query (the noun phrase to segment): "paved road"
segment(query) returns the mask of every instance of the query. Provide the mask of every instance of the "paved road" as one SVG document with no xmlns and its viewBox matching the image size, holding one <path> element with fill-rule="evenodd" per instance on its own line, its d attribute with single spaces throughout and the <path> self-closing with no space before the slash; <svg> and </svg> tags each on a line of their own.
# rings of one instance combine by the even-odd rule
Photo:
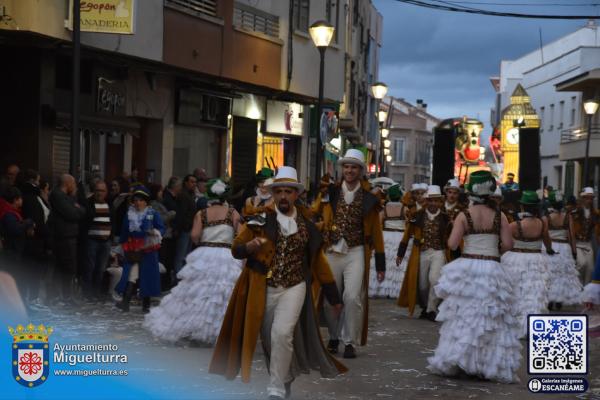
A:
<svg viewBox="0 0 600 400">
<path fill-rule="evenodd" d="M 431 355 L 437 343 L 439 324 L 408 317 L 406 311 L 395 306 L 394 300 L 380 300 L 371 301 L 369 345 L 358 349 L 358 359 L 344 361 L 351 371 L 335 379 L 323 379 L 316 373 L 300 377 L 293 385 L 292 399 L 475 399 L 542 398 L 546 399 L 571 398 L 576 396 L 530 394 L 525 386 L 528 379 L 524 362 L 519 374 L 522 384 L 501 384 L 473 379 L 452 379 L 431 375 L 426 368 L 426 358 Z M 130 355 L 130 377 L 142 375 L 152 383 L 152 392 L 157 396 L 170 394 L 170 398 L 241 399 L 264 399 L 267 375 L 259 344 L 253 366 L 253 382 L 244 385 L 238 380 L 230 382 L 206 372 L 212 349 L 185 342 L 173 345 L 156 340 L 141 328 L 142 315 L 139 307 L 132 307 L 132 313 L 122 314 L 109 305 L 83 307 L 78 310 L 56 310 L 38 315 L 48 325 L 54 324 L 61 333 L 57 339 L 64 343 L 85 341 L 118 343 Z M 590 339 L 591 373 L 588 377 L 592 390 L 579 398 L 600 398 L 600 339 Z"/>
</svg>

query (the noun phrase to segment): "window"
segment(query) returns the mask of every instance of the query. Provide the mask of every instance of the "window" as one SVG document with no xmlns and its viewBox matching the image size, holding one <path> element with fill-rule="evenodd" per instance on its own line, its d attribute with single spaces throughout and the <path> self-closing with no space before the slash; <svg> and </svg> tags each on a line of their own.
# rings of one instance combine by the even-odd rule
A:
<svg viewBox="0 0 600 400">
<path fill-rule="evenodd" d="M 400 187 L 404 188 L 405 186 L 405 175 L 404 173 L 400 173 L 395 175 L 396 181 L 397 182 L 399 183 Z"/>
<path fill-rule="evenodd" d="M 194 15 L 205 15 L 213 17 L 217 17 L 217 0 L 165 0 L 165 5 L 183 12 Z"/>
<path fill-rule="evenodd" d="M 543 132 L 544 128 L 545 116 L 545 107 L 540 107 L 540 125 L 541 127 L 540 132 Z"/>
<path fill-rule="evenodd" d="M 393 141 L 393 158 L 394 162 L 402 163 L 405 162 L 405 138 L 395 138 Z"/>
<path fill-rule="evenodd" d="M 340 0 L 326 0 L 326 19 L 329 23 L 335 27 L 334 35 L 333 40 L 334 43 L 338 43 L 338 36 L 339 14 L 339 4 Z"/>
<path fill-rule="evenodd" d="M 308 32 L 309 22 L 309 18 L 310 0 L 293 0 L 293 29 L 304 32 Z"/>
<path fill-rule="evenodd" d="M 558 129 L 562 129 L 563 128 L 564 110 L 565 106 L 565 102 L 564 101 L 560 101 L 559 106 L 559 118 Z"/>
<path fill-rule="evenodd" d="M 279 17 L 262 11 L 241 3 L 236 2 L 234 8 L 234 25 L 239 28 L 247 31 L 263 33 L 264 34 L 275 38 L 279 38 Z"/>
<path fill-rule="evenodd" d="M 576 108 L 576 96 L 573 96 L 571 99 L 571 103 L 570 122 L 570 126 L 572 126 L 575 124 Z"/>
<path fill-rule="evenodd" d="M 549 131 L 552 131 L 554 128 L 554 104 L 551 104 L 550 107 L 550 122 Z"/>
</svg>

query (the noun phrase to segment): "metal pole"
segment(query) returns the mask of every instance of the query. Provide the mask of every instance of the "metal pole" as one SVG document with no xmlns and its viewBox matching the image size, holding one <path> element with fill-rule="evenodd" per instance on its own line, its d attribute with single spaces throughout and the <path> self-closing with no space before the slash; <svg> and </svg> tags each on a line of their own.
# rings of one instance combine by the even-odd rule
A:
<svg viewBox="0 0 600 400">
<path fill-rule="evenodd" d="M 592 114 L 588 114 L 588 134 L 586 140 L 585 154 L 584 163 L 584 178 L 582 187 L 584 187 L 588 186 L 589 180 L 589 153 L 590 139 L 592 132 Z"/>
<path fill-rule="evenodd" d="M 75 175 L 77 167 L 79 163 L 80 143 L 80 102 L 79 98 L 80 92 L 80 60 L 81 56 L 80 47 L 80 0 L 73 0 L 72 21 L 73 25 L 72 46 L 73 44 L 72 65 L 72 97 L 71 120 L 70 162 L 69 167 L 70 174 Z"/>
<path fill-rule="evenodd" d="M 385 163 L 384 165 L 385 157 L 385 152 L 384 139 L 382 135 L 383 126 L 382 122 L 379 129 L 380 135 L 379 147 L 380 146 L 379 162 L 381 166 L 380 168 L 380 172 L 379 176 L 385 176 Z"/>
<path fill-rule="evenodd" d="M 315 161 L 316 169 L 314 179 L 314 185 L 313 189 L 316 196 L 318 190 L 321 174 L 321 158 L 323 155 L 323 144 L 321 140 L 321 122 L 323 107 L 324 75 L 325 53 L 326 47 L 318 47 L 320 55 L 320 63 L 319 86 L 319 91 L 317 109 L 317 145 Z M 325 157 L 323 157 L 323 163 L 326 163 Z"/>
</svg>

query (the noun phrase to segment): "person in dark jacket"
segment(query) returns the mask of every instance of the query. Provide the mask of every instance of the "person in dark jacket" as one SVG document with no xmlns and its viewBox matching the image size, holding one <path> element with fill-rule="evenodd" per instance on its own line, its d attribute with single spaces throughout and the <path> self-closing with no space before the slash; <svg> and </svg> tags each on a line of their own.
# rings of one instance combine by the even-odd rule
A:
<svg viewBox="0 0 600 400">
<path fill-rule="evenodd" d="M 28 276 L 29 288 L 29 297 L 25 300 L 38 307 L 42 305 L 39 296 L 39 286 L 46 273 L 49 250 L 49 232 L 47 221 L 49 214 L 49 208 L 42 199 L 39 185 L 40 183 L 40 174 L 35 170 L 29 169 L 24 172 L 24 181 L 21 187 L 23 198 L 23 202 L 22 213 L 24 218 L 32 220 L 35 225 L 34 232 L 32 236 L 26 238 L 24 253 L 24 262 L 23 267 Z"/>
<path fill-rule="evenodd" d="M 61 296 L 58 293 L 62 287 L 62 301 L 67 303 L 74 304 L 71 285 L 77 271 L 77 240 L 79 232 L 79 226 L 86 214 L 86 209 L 77 203 L 76 198 L 77 184 L 73 176 L 66 174 L 61 176 L 59 186 L 53 190 L 50 196 L 50 202 L 51 208 L 50 221 L 51 231 L 54 238 L 54 252 L 56 260 L 54 275 L 54 285 L 56 292 L 55 300 L 59 300 Z"/>
<path fill-rule="evenodd" d="M 169 179 L 166 189 L 163 194 L 163 198 L 162 202 L 168 211 L 176 211 L 177 205 L 177 195 L 181 192 L 182 186 L 180 179 L 174 176 Z"/>
<path fill-rule="evenodd" d="M 174 263 L 175 273 L 179 272 L 184 265 L 186 257 L 190 250 L 191 246 L 190 232 L 193 225 L 193 221 L 196 211 L 195 192 L 197 184 L 197 178 L 191 174 L 185 177 L 183 183 L 183 187 L 177 198 L 177 202 L 176 214 L 174 224 L 174 229 L 177 234 L 177 240 Z"/>
<path fill-rule="evenodd" d="M 3 238 L 3 252 L 5 257 L 2 263 L 4 268 L 11 272 L 15 278 L 21 292 L 21 296 L 25 298 L 27 294 L 29 284 L 29 280 L 24 268 L 22 257 L 25 246 L 26 238 L 34 235 L 34 224 L 31 220 L 23 218 L 21 210 L 22 208 L 22 196 L 20 190 L 13 186 L 9 186 L 5 191 L 0 201 L 0 232 Z"/>
</svg>

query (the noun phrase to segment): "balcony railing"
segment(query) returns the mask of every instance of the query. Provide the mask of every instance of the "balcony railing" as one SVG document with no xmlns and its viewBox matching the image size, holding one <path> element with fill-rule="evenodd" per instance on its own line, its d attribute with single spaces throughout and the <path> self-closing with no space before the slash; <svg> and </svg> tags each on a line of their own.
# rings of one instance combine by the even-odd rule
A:
<svg viewBox="0 0 600 400">
<path fill-rule="evenodd" d="M 260 33 L 275 38 L 279 38 L 279 17 L 241 3 L 236 2 L 234 10 L 234 24 L 237 28 L 248 31 Z"/>
<path fill-rule="evenodd" d="M 217 0 L 164 0 L 164 5 L 189 14 L 196 15 L 204 15 L 212 17 L 217 17 Z"/>
<path fill-rule="evenodd" d="M 561 143 L 568 143 L 581 140 L 586 140 L 588 133 L 588 127 L 580 127 L 578 128 L 574 128 L 561 131 Z M 592 133 L 591 139 L 595 139 L 600 138 L 600 125 L 592 124 L 591 128 L 591 135 Z"/>
</svg>

